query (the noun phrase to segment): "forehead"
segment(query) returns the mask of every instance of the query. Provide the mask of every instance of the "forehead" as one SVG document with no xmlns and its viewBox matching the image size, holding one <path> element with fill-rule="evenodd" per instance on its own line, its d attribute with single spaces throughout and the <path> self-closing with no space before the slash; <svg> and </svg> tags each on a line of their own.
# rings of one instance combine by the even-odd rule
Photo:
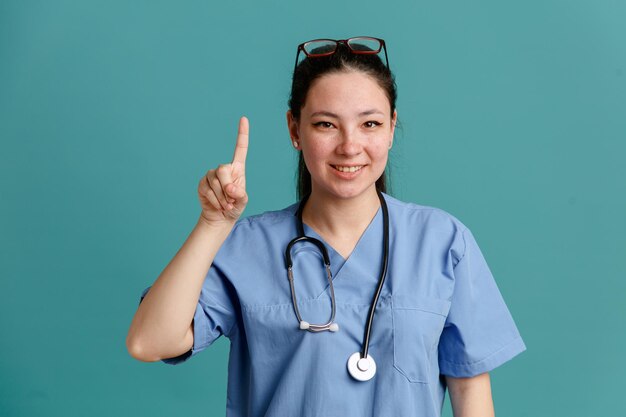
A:
<svg viewBox="0 0 626 417">
<path fill-rule="evenodd" d="M 364 110 L 368 110 L 374 108 L 385 114 L 390 112 L 389 100 L 384 90 L 372 76 L 359 71 L 350 71 L 327 74 L 315 80 L 310 86 L 302 112 L 309 114 L 320 111 L 327 111 L 341 115 L 348 115 L 357 114 Z"/>
</svg>

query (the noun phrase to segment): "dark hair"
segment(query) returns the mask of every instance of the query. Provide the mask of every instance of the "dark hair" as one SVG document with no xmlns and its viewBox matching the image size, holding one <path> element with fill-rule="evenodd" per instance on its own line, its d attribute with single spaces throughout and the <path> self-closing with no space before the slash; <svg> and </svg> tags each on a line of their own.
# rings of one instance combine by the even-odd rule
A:
<svg viewBox="0 0 626 417">
<path fill-rule="evenodd" d="M 379 57 L 380 54 L 353 54 L 345 44 L 338 44 L 336 52 L 331 55 L 311 58 L 306 57 L 299 63 L 294 71 L 292 82 L 292 87 L 288 105 L 295 120 L 299 121 L 301 109 L 305 103 L 308 91 L 313 82 L 322 76 L 327 74 L 353 70 L 360 71 L 374 78 L 385 92 L 390 104 L 390 112 L 392 116 L 395 109 L 397 96 L 395 77 Z M 305 164 L 302 152 L 299 153 L 298 172 L 297 198 L 301 199 L 310 194 L 312 189 L 311 176 Z M 387 182 L 388 166 L 376 182 L 376 190 L 387 193 L 388 186 Z"/>
</svg>

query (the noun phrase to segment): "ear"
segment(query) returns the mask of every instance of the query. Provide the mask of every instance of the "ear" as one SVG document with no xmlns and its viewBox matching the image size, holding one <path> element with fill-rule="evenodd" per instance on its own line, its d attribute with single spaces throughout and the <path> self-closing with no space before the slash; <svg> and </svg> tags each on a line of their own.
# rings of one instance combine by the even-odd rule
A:
<svg viewBox="0 0 626 417">
<path fill-rule="evenodd" d="M 391 148 L 393 144 L 394 134 L 396 125 L 397 117 L 397 110 L 394 110 L 394 111 L 391 122 L 391 131 L 389 147 L 391 150 Z"/>
<path fill-rule="evenodd" d="M 286 113 L 287 124 L 289 132 L 291 144 L 294 146 L 293 141 L 299 142 L 300 138 L 299 137 L 299 128 L 298 123 L 293 116 L 293 115 L 290 109 Z M 299 145 L 298 148 L 299 150 Z"/>
</svg>

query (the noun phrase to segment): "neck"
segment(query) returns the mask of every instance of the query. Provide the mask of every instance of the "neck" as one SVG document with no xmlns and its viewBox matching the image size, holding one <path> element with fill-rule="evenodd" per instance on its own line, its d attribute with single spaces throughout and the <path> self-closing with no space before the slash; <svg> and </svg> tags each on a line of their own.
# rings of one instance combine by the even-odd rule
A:
<svg viewBox="0 0 626 417">
<path fill-rule="evenodd" d="M 362 231 L 371 221 L 377 212 L 380 206 L 380 202 L 374 185 L 369 189 L 358 196 L 346 199 L 339 199 L 313 191 L 305 205 L 302 214 L 303 222 L 313 228 L 319 233 L 323 235 L 336 236 L 345 236 L 353 234 L 358 231 Z"/>
</svg>

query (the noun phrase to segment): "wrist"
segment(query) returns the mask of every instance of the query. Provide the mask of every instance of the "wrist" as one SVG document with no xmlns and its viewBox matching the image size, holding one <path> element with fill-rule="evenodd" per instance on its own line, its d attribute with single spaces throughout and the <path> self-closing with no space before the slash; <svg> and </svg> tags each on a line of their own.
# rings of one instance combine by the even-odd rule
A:
<svg viewBox="0 0 626 417">
<path fill-rule="evenodd" d="M 221 233 L 225 232 L 228 234 L 235 224 L 237 220 L 225 220 L 216 222 L 208 220 L 201 215 L 200 215 L 196 225 L 196 228 L 206 231 Z"/>
</svg>

